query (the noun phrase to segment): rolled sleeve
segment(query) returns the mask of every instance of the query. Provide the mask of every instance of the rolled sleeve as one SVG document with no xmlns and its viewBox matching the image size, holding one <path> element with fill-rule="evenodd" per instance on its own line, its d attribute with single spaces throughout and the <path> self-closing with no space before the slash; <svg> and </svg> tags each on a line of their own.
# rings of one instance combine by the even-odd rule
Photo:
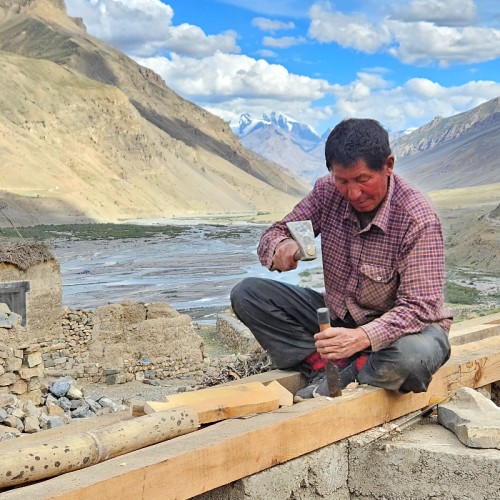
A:
<svg viewBox="0 0 500 500">
<path fill-rule="evenodd" d="M 280 221 L 273 224 L 269 229 L 265 231 L 260 240 L 257 250 L 258 257 L 262 265 L 270 269 L 273 259 L 276 247 L 283 240 L 291 237 L 290 233 L 286 225 L 288 221 L 311 220 L 316 237 L 320 231 L 319 222 L 321 219 L 321 205 L 320 201 L 322 196 L 320 184 L 318 181 L 313 189 L 302 201 L 297 204 L 289 214 Z"/>
</svg>

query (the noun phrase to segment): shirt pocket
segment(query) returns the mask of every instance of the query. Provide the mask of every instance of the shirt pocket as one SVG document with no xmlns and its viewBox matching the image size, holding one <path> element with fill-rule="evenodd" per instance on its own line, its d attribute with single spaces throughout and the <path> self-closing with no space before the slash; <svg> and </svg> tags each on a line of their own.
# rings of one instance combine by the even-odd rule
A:
<svg viewBox="0 0 500 500">
<path fill-rule="evenodd" d="M 373 264 L 363 263 L 360 267 L 360 274 L 357 299 L 360 306 L 384 312 L 394 306 L 395 302 L 398 282 L 397 275 L 395 268 Z"/>
</svg>

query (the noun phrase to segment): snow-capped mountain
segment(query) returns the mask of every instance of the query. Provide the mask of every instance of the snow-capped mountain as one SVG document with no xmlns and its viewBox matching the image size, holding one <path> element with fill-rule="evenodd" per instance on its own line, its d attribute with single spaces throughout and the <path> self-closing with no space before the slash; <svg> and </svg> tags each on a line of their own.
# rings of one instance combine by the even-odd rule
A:
<svg viewBox="0 0 500 500">
<path fill-rule="evenodd" d="M 425 191 L 499 183 L 499 171 L 498 138 L 500 134 L 500 96 L 469 110 L 449 117 L 436 117 L 430 122 L 416 129 L 389 132 L 392 151 L 396 157 L 396 172 Z M 249 114 L 241 115 L 238 134 L 246 147 L 266 158 L 275 162 L 308 181 L 312 185 L 316 179 L 327 173 L 324 156 L 325 143 L 330 131 L 328 130 L 320 137 L 309 127 L 287 116 L 272 112 L 255 121 Z"/>
<path fill-rule="evenodd" d="M 264 115 L 258 119 L 254 119 L 249 113 L 241 114 L 239 121 L 239 125 L 235 132 L 240 137 L 243 144 L 250 149 L 264 157 L 279 164 L 287 169 L 312 183 L 320 176 L 326 173 L 323 156 L 325 135 L 320 136 L 309 126 L 280 113 L 272 112 Z"/>
<path fill-rule="evenodd" d="M 309 142 L 313 147 L 322 138 L 309 126 L 299 122 L 283 114 L 271 112 L 270 115 L 264 114 L 261 119 L 253 119 L 250 114 L 246 113 L 240 116 L 238 132 L 239 137 L 243 137 L 256 130 L 268 127 L 276 127 L 291 134 L 292 137 L 299 143 L 303 144 L 306 149 Z"/>
</svg>

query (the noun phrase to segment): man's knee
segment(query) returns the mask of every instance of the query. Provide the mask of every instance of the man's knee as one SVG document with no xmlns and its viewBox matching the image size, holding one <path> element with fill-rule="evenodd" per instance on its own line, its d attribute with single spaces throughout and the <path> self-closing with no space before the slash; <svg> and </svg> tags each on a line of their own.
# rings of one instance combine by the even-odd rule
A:
<svg viewBox="0 0 500 500">
<path fill-rule="evenodd" d="M 230 293 L 230 299 L 232 307 L 235 312 L 239 309 L 241 305 L 247 302 L 252 292 L 256 291 L 258 278 L 249 277 L 244 279 L 239 283 L 233 287 Z"/>
<path fill-rule="evenodd" d="M 426 391 L 434 373 L 448 360 L 450 351 L 448 340 L 443 330 L 433 325 L 421 333 L 401 338 L 388 348 L 370 355 L 369 361 L 361 371 L 358 378 L 360 382 L 404 393 L 411 392 L 422 392 Z"/>
</svg>

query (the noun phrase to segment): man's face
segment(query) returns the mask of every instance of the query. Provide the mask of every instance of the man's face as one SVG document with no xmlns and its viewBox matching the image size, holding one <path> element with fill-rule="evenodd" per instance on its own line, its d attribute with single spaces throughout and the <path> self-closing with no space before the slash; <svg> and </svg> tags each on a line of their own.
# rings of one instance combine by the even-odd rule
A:
<svg viewBox="0 0 500 500">
<path fill-rule="evenodd" d="M 394 158 L 389 156 L 381 171 L 374 171 L 369 168 L 365 161 L 361 159 L 347 168 L 340 165 L 333 165 L 331 169 L 332 178 L 335 185 L 340 193 L 356 211 L 363 213 L 370 212 L 376 209 L 382 202 L 386 195 L 388 187 L 388 179 L 392 172 L 394 164 Z"/>
</svg>

